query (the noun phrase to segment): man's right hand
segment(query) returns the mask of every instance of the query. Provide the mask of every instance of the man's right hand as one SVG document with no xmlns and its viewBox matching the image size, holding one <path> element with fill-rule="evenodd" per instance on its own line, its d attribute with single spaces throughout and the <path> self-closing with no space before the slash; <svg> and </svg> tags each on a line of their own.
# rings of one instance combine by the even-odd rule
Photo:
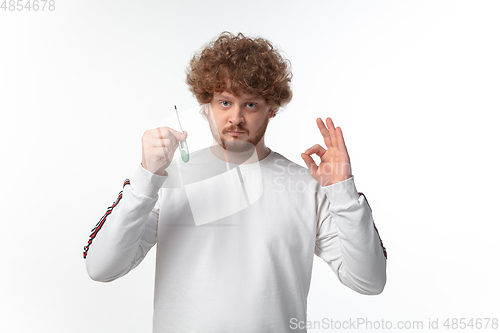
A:
<svg viewBox="0 0 500 333">
<path fill-rule="evenodd" d="M 143 134 L 142 141 L 142 161 L 141 163 L 142 167 L 152 173 L 159 175 L 166 176 L 167 174 L 165 170 L 171 163 L 174 154 L 179 145 L 179 141 L 184 141 L 187 137 L 187 132 L 182 133 L 166 126 L 148 130 Z"/>
</svg>

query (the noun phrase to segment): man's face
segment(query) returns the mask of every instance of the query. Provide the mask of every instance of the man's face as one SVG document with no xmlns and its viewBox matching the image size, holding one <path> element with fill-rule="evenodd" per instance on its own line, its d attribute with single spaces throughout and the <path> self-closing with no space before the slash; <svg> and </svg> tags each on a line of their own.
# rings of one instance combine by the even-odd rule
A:
<svg viewBox="0 0 500 333">
<path fill-rule="evenodd" d="M 211 111 L 208 111 L 208 119 L 211 131 L 215 141 L 225 149 L 234 152 L 240 152 L 247 151 L 257 146 L 263 137 L 265 133 L 269 120 L 273 115 L 274 109 L 269 106 L 261 95 L 242 94 L 238 97 L 226 92 L 219 93 L 215 92 L 213 98 L 210 103 Z"/>
</svg>

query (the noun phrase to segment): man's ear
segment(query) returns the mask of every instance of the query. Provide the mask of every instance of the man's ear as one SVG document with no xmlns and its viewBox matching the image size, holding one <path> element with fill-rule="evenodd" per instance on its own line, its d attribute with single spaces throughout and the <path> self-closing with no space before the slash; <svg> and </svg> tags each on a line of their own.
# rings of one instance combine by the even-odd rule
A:
<svg viewBox="0 0 500 333">
<path fill-rule="evenodd" d="M 210 103 L 207 103 L 203 105 L 203 113 L 207 116 L 209 115 L 209 111 Z"/>
<path fill-rule="evenodd" d="M 278 108 L 272 108 L 270 111 L 271 115 L 270 119 L 271 118 L 275 117 L 277 109 Z"/>
</svg>

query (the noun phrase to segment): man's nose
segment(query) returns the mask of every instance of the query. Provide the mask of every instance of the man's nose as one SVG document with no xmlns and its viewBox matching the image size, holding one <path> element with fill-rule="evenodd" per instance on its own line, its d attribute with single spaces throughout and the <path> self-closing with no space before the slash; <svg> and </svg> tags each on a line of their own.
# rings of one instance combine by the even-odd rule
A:
<svg viewBox="0 0 500 333">
<path fill-rule="evenodd" d="M 237 125 L 240 123 L 244 122 L 243 114 L 243 110 L 240 106 L 236 105 L 232 108 L 229 118 L 229 121 L 233 124 Z"/>
</svg>

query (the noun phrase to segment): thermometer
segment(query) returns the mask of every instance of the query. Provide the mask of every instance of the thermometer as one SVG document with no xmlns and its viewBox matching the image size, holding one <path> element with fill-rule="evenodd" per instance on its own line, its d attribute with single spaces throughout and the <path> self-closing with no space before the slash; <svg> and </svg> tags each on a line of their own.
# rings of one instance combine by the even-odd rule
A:
<svg viewBox="0 0 500 333">
<path fill-rule="evenodd" d="M 189 161 L 189 153 L 188 146 L 186 140 L 182 140 L 184 141 L 180 141 L 180 147 L 182 160 L 186 163 Z M 181 131 L 184 132 L 182 129 L 176 106 L 174 105 L 175 110 L 177 115 L 177 117 Z"/>
</svg>

